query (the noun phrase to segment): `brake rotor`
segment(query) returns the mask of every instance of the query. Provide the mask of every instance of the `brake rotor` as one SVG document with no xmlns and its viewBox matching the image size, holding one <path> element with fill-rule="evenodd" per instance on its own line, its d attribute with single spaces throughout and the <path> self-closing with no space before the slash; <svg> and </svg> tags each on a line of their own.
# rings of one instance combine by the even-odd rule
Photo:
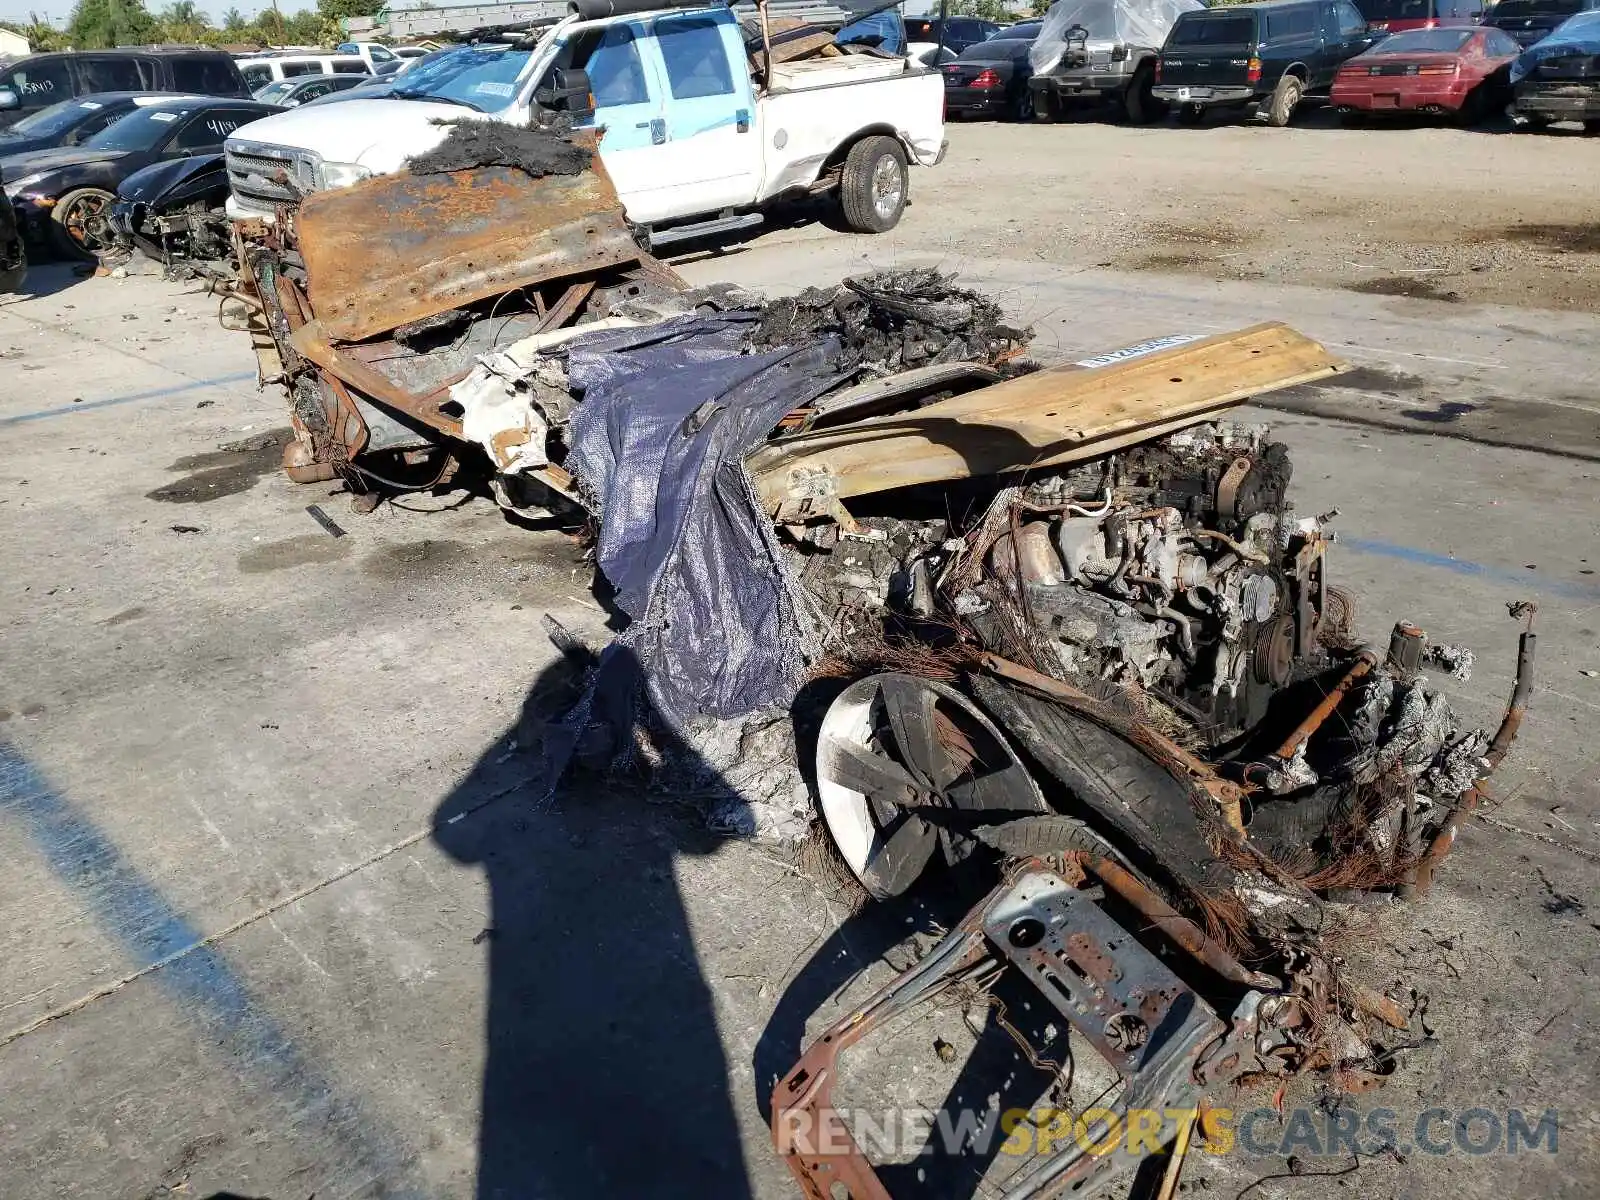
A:
<svg viewBox="0 0 1600 1200">
<path fill-rule="evenodd" d="M 817 757 L 818 792 L 824 819 L 844 861 L 869 893 L 880 900 L 902 893 L 921 873 L 942 841 L 948 857 L 959 857 L 967 838 L 947 818 L 951 810 L 1002 818 L 1050 811 L 1032 776 L 996 726 L 971 701 L 946 685 L 910 675 L 884 672 L 853 683 L 832 703 L 820 729 Z"/>
</svg>

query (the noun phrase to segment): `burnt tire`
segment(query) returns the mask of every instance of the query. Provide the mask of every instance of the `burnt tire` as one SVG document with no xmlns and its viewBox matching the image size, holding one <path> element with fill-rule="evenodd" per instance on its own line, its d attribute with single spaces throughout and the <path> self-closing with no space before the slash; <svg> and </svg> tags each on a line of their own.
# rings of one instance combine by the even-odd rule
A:
<svg viewBox="0 0 1600 1200">
<path fill-rule="evenodd" d="M 1161 119 L 1167 114 L 1169 105 L 1153 97 L 1154 73 L 1153 68 L 1147 66 L 1138 70 L 1123 95 L 1123 109 L 1128 122 L 1135 125 L 1145 125 Z"/>
<path fill-rule="evenodd" d="M 1145 878 L 1170 880 L 1180 893 L 1199 897 L 1221 895 L 1229 887 L 1233 872 L 1219 860 L 1209 844 L 1213 829 L 1201 823 L 1190 787 L 1127 738 L 1057 704 L 1012 685 L 980 675 L 971 680 L 976 699 L 1011 741 L 1038 763 L 1047 796 L 1062 815 L 1082 818 L 1094 833 L 1113 844 Z"/>
<path fill-rule="evenodd" d="M 114 193 L 98 188 L 79 188 L 64 194 L 51 211 L 50 239 L 53 249 L 64 258 L 94 262 L 97 251 L 110 248 L 113 240 L 107 219 L 115 199 Z"/>
<path fill-rule="evenodd" d="M 908 196 L 908 161 L 903 147 L 897 139 L 882 134 L 863 138 L 852 146 L 845 160 L 839 188 L 840 203 L 845 223 L 853 231 L 864 233 L 884 233 L 897 224 L 904 210 Z"/>
<path fill-rule="evenodd" d="M 1279 81 L 1272 94 L 1267 108 L 1266 121 L 1269 126 L 1280 128 L 1288 126 L 1304 92 L 1304 85 L 1298 77 L 1286 74 Z"/>
</svg>

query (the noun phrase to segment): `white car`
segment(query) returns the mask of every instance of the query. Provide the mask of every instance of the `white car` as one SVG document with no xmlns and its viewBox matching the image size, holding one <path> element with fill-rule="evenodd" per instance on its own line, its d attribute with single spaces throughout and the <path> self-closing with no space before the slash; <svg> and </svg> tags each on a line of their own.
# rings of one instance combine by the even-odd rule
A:
<svg viewBox="0 0 1600 1200">
<path fill-rule="evenodd" d="M 308 191 L 348 185 L 372 175 L 392 173 L 445 138 L 448 123 L 470 118 L 527 125 L 536 107 L 559 107 L 573 90 L 591 94 L 602 159 L 631 222 L 651 230 L 652 243 L 759 222 L 762 207 L 783 196 L 836 190 L 849 226 L 862 231 L 884 231 L 897 224 L 909 196 L 909 165 L 936 166 L 945 151 L 941 74 L 905 56 L 865 50 L 774 65 L 770 82 L 757 88 L 742 28 L 727 7 L 650 9 L 644 0 L 578 0 L 579 11 L 556 23 L 534 45 L 460 47 L 405 74 L 383 98 L 304 108 L 252 124 L 248 137 L 228 140 L 229 212 L 235 219 L 267 219 Z M 584 13 L 625 8 L 640 10 L 589 19 Z"/>
</svg>

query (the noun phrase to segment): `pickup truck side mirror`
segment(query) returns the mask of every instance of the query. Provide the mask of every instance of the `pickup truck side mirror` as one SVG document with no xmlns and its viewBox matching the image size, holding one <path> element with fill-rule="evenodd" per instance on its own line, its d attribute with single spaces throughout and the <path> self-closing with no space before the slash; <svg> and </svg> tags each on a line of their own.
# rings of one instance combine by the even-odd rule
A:
<svg viewBox="0 0 1600 1200">
<path fill-rule="evenodd" d="M 586 71 L 578 68 L 559 68 L 552 72 L 548 83 L 536 90 L 534 98 L 541 108 L 568 113 L 576 119 L 588 115 L 593 109 L 590 80 Z"/>
<path fill-rule="evenodd" d="M 16 110 L 21 107 L 21 99 L 19 94 L 12 86 L 0 86 L 0 111 Z"/>
</svg>

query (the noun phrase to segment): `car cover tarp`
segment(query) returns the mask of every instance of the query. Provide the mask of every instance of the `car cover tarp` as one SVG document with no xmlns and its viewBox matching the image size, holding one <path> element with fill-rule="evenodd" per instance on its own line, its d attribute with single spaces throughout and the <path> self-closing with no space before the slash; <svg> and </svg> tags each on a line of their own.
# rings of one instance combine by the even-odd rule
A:
<svg viewBox="0 0 1600 1200">
<path fill-rule="evenodd" d="M 784 564 L 770 519 L 760 511 L 742 460 L 791 410 L 809 403 L 841 381 L 839 342 L 830 337 L 802 347 L 744 354 L 745 337 L 759 314 L 733 311 L 704 316 L 688 315 L 645 328 L 599 333 L 574 339 L 566 349 L 569 382 L 582 396 L 570 425 L 571 449 L 564 464 L 599 513 L 596 561 L 631 623 L 603 654 L 590 693 L 566 723 L 574 741 L 584 733 L 575 723 L 605 722 L 624 753 L 639 684 L 669 728 L 680 732 L 693 717 L 735 718 L 767 705 L 791 702 L 815 635 L 802 594 Z"/>
<path fill-rule="evenodd" d="M 1534 74 L 1539 65 L 1547 60 L 1587 55 L 1600 56 L 1600 12 L 1586 12 L 1570 18 L 1521 54 L 1512 65 L 1510 72 L 1511 83 L 1516 83 Z M 1594 82 L 1600 83 L 1600 74 L 1596 74 Z"/>
<path fill-rule="evenodd" d="M 1048 10 L 1037 38 L 1029 49 L 1029 58 L 1034 74 L 1049 71 L 1059 62 L 1066 48 L 1066 33 L 1074 26 L 1080 26 L 1088 32 L 1087 42 L 1098 44 L 1120 44 L 1160 49 L 1180 14 L 1205 7 L 1199 0 L 1057 0 Z"/>
</svg>

